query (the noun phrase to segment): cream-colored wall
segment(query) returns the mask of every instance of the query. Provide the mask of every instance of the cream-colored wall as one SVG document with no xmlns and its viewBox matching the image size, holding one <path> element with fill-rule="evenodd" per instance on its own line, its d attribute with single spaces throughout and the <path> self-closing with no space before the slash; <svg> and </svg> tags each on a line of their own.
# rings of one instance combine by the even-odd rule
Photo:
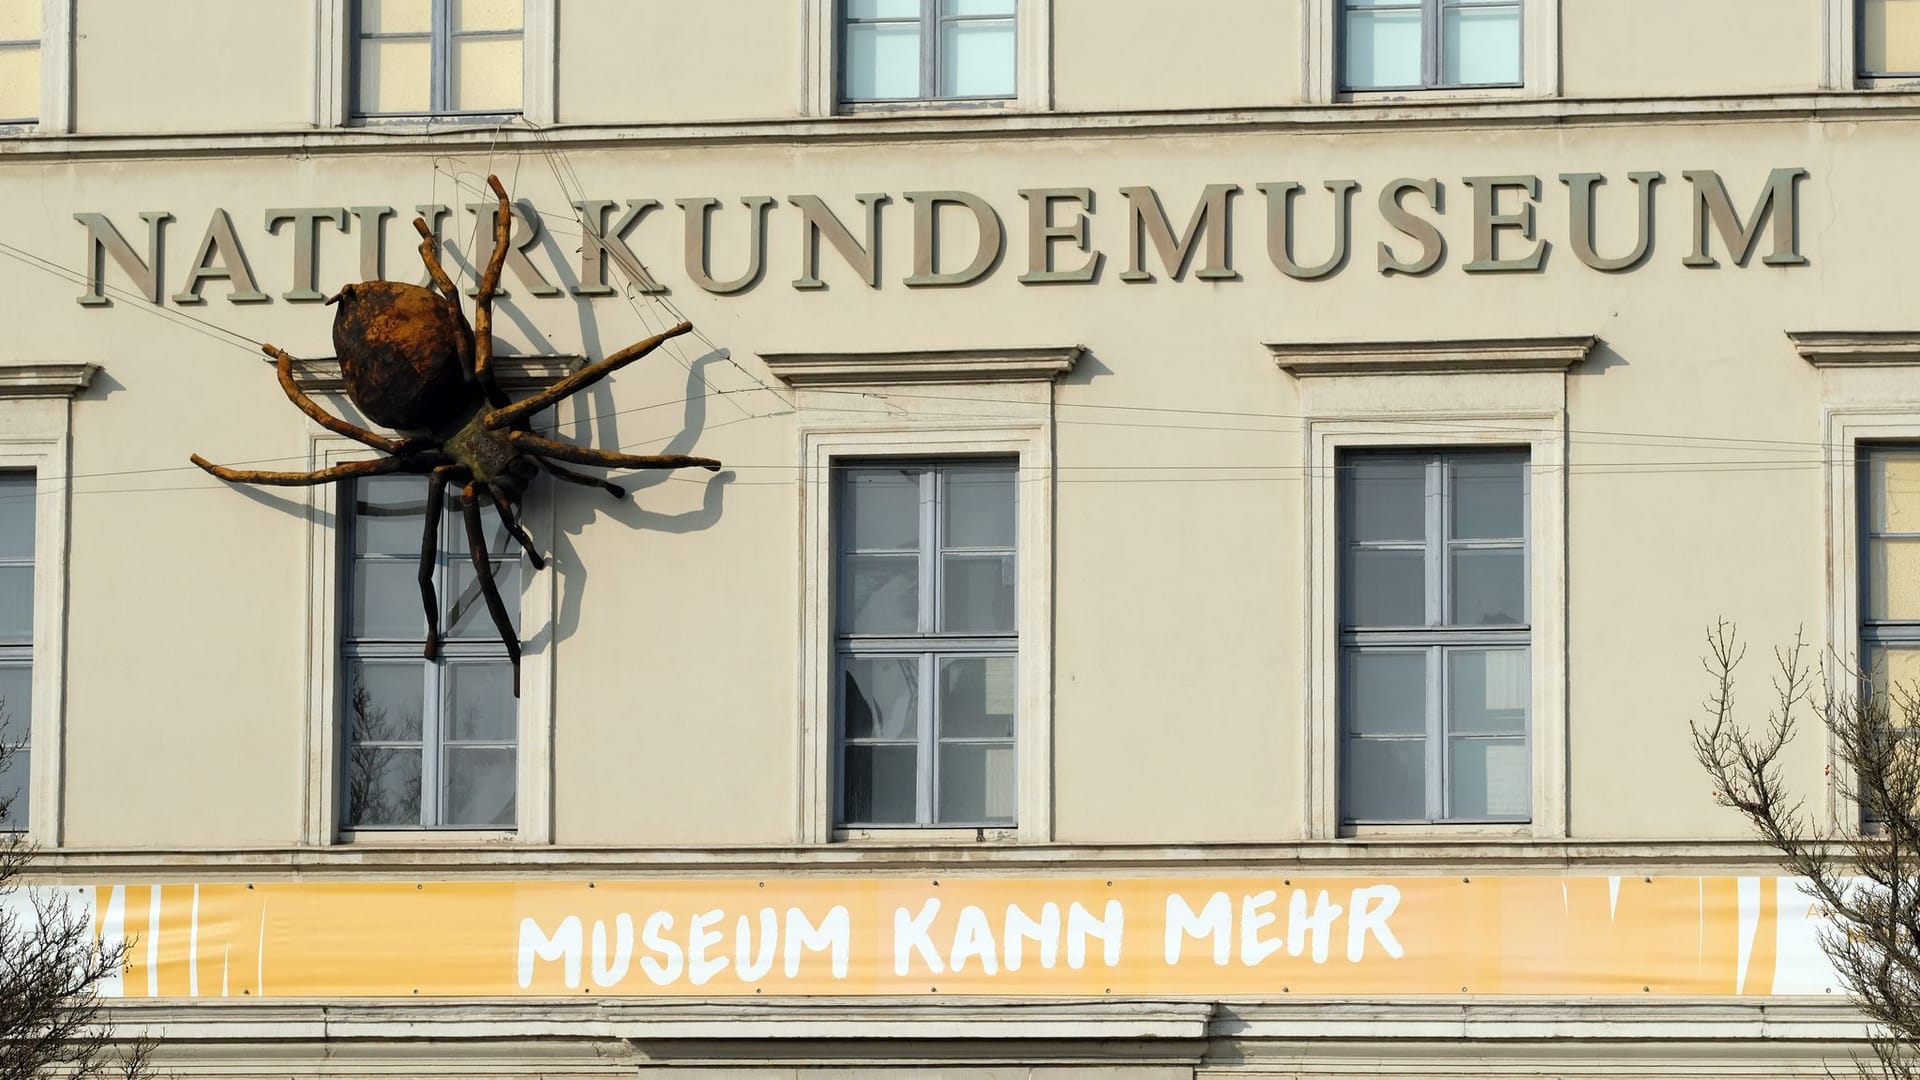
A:
<svg viewBox="0 0 1920 1080">
<path fill-rule="evenodd" d="M 1656 0 L 1566 0 L 1560 4 L 1564 94 L 1569 97 L 1632 98 L 1812 91 L 1820 87 L 1823 60 L 1825 9 L 1829 0 Z"/>
<path fill-rule="evenodd" d="M 1764 645 L 1803 625 L 1824 636 L 1824 516 L 1818 384 L 1782 330 L 1905 326 L 1899 232 L 1918 122 L 1903 119 L 1861 128 L 1782 122 L 1656 127 L 1072 137 L 1036 143 L 818 144 L 569 151 L 579 186 L 562 191 L 539 151 L 495 151 L 493 167 L 553 218 L 545 256 L 572 260 L 566 204 L 583 196 L 663 198 L 629 240 L 724 359 L 692 340 L 674 351 L 722 393 L 688 402 L 689 373 L 665 356 L 624 372 L 584 399 L 593 444 L 648 451 L 672 440 L 728 462 L 728 474 L 642 482 L 619 504 L 586 489 L 558 488 L 557 619 L 524 635 L 557 642 L 554 831 L 563 844 L 696 846 L 789 843 L 798 828 L 798 437 L 785 399 L 755 358 L 762 352 L 1085 343 L 1091 354 L 1057 389 L 1054 802 L 1058 840 L 1092 842 L 1284 841 L 1302 835 L 1303 528 L 1299 394 L 1262 342 L 1597 333 L 1601 356 L 1568 376 L 1571 823 L 1578 839 L 1738 837 L 1689 757 L 1686 723 L 1702 697 L 1701 630 L 1723 614 Z M 185 466 L 191 451 L 222 461 L 301 463 L 312 431 L 248 348 L 213 339 L 186 316 L 309 354 L 328 352 L 329 310 L 285 303 L 230 305 L 219 282 L 198 310 L 118 299 L 109 310 L 76 306 L 78 286 L 7 260 L 0 287 L 18 306 L 0 360 L 89 360 L 105 371 L 74 409 L 67 836 L 74 846 L 214 848 L 295 843 L 302 814 L 309 569 L 304 497 L 221 485 Z M 76 267 L 85 249 L 73 212 L 103 211 L 135 238 L 140 209 L 171 209 L 165 289 L 176 291 L 211 209 L 227 207 L 265 292 L 290 288 L 292 240 L 263 231 L 267 206 L 413 204 L 447 199 L 452 174 L 476 176 L 488 159 L 413 155 L 0 164 L 0 224 L 12 245 Z M 800 216 L 786 204 L 772 212 L 765 279 L 736 298 L 705 295 L 685 277 L 676 196 L 718 195 L 716 273 L 743 261 L 740 194 L 816 192 L 849 218 L 855 191 L 887 191 L 881 289 L 861 285 L 830 250 L 821 257 L 827 290 L 797 292 Z M 1800 233 L 1811 267 L 1683 268 L 1692 223 L 1683 168 L 1718 168 L 1744 215 L 1769 168 L 1804 164 Z M 1233 281 L 1126 283 L 1123 185 L 1153 183 L 1177 223 L 1209 182 L 1238 182 Z M 1009 223 L 1009 250 L 992 278 L 971 288 L 907 290 L 913 235 L 902 192 L 939 187 L 980 193 Z M 1266 259 L 1259 180 L 1357 178 L 1351 264 L 1322 283 L 1286 280 Z M 1081 183 L 1097 191 L 1091 241 L 1109 260 L 1096 285 L 1024 287 L 1023 185 Z M 1472 203 L 1462 175 L 1541 174 L 1540 232 L 1554 246 L 1540 274 L 1468 275 Z M 533 300 L 521 294 L 504 307 L 503 338 L 515 347 L 609 353 L 662 322 L 649 300 Z M 1662 170 L 1656 250 L 1639 270 L 1602 275 L 1571 257 L 1561 170 L 1604 172 L 1598 244 L 1609 253 L 1629 242 L 1626 172 Z M 1424 279 L 1379 275 L 1374 247 L 1391 235 L 1374 208 L 1381 187 L 1416 166 L 1446 184 L 1447 262 Z M 320 241 L 323 291 L 352 275 L 359 238 L 327 231 Z M 1325 194 L 1302 197 L 1301 257 L 1325 245 Z M 1819 741 L 1805 738 L 1787 761 L 1793 782 L 1820 791 Z M 388 221 L 388 267 L 411 277 L 410 229 Z"/>
<path fill-rule="evenodd" d="M 1248 107 L 1293 103 L 1302 100 L 1302 4 L 1227 0 L 1192 8 L 1143 0 L 1053 0 L 1054 89 L 1057 108 L 1076 111 Z"/>
<path fill-rule="evenodd" d="M 798 115 L 803 97 L 804 3 L 746 4 L 736 0 L 719 3 L 634 3 L 629 0 L 558 0 L 559 65 L 557 114 L 562 123 L 641 123 L 760 119 Z"/>
<path fill-rule="evenodd" d="M 313 119 L 316 73 L 314 41 L 316 24 L 313 3 L 294 0 L 196 0 L 189 4 L 152 3 L 147 0 L 88 0 L 74 5 L 74 113 L 76 130 L 86 133 L 182 133 L 311 127 Z"/>
</svg>

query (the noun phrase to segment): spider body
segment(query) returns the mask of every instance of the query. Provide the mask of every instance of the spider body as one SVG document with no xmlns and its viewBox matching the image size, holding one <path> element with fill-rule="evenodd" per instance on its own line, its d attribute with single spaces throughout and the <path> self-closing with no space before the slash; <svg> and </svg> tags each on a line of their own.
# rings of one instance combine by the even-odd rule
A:
<svg viewBox="0 0 1920 1080">
<path fill-rule="evenodd" d="M 308 486 L 355 477 L 395 473 L 423 474 L 428 481 L 419 581 L 426 622 L 425 657 L 437 660 L 440 641 L 439 610 L 434 584 L 440 518 L 449 485 L 457 485 L 478 586 L 513 666 L 515 696 L 519 694 L 520 643 L 493 578 L 482 522 L 481 500 L 488 500 L 536 570 L 546 565 L 517 519 L 518 504 L 539 472 L 623 497 L 624 489 L 605 479 L 573 471 L 557 462 L 629 468 L 721 467 L 714 459 L 677 454 L 633 455 L 578 446 L 534 432 L 530 418 L 693 328 L 684 322 L 587 366 L 529 397 L 515 401 L 499 387 L 493 375 L 492 306 L 506 256 L 511 218 L 508 196 L 496 176 L 487 180 L 498 201 L 492 254 L 478 287 L 474 325 L 468 326 L 455 285 L 440 264 L 433 235 L 423 218 L 413 222 L 422 239 L 419 249 L 434 288 L 378 280 L 347 285 L 330 302 L 339 305 L 332 333 L 348 397 L 372 421 L 405 433 L 397 438 L 363 428 L 330 414 L 295 385 L 290 354 L 268 343 L 262 350 L 274 359 L 281 388 L 300 410 L 322 426 L 389 456 L 305 472 L 239 470 L 213 464 L 195 453 L 192 463 L 227 481 L 285 486 Z"/>
</svg>

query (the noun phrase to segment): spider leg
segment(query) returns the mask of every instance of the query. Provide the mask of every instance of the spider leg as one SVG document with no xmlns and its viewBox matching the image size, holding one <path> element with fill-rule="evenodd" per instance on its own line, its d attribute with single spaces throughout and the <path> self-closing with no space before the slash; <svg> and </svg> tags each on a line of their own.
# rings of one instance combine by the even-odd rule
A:
<svg viewBox="0 0 1920 1080">
<path fill-rule="evenodd" d="M 535 548 L 530 536 L 520 524 L 507 498 L 496 488 L 489 486 L 486 489 L 491 496 L 501 521 L 509 533 L 524 550 L 535 570 L 545 570 L 545 561 Z"/>
<path fill-rule="evenodd" d="M 360 427 L 338 418 L 329 413 L 297 386 L 292 377 L 293 358 L 286 352 L 271 344 L 264 344 L 262 351 L 275 360 L 277 377 L 286 395 L 302 412 L 326 429 L 388 453 L 402 454 L 414 451 L 426 444 L 424 440 L 413 438 L 397 440 Z"/>
<path fill-rule="evenodd" d="M 509 245 L 512 216 L 508 195 L 497 176 L 489 175 L 486 181 L 498 200 L 494 221 L 494 247 L 478 288 L 476 303 L 473 375 L 480 384 L 491 405 L 499 407 L 509 404 L 510 400 L 498 386 L 491 368 L 493 344 L 492 331 L 493 305 Z"/>
<path fill-rule="evenodd" d="M 463 509 L 471 556 L 486 605 L 510 657 L 513 671 L 513 691 L 516 699 L 520 692 L 520 659 L 521 651 L 516 632 L 492 576 L 492 569 L 486 548 L 484 530 L 477 498 L 478 489 L 485 486 L 470 480 L 463 489 Z"/>
<path fill-rule="evenodd" d="M 521 450 L 537 455 L 553 457 L 563 461 L 617 468 L 676 468 L 698 466 L 713 471 L 721 468 L 721 462 L 710 458 L 677 454 L 635 455 L 582 447 L 548 438 L 526 431 L 515 430 L 506 433 L 510 443 Z"/>
<path fill-rule="evenodd" d="M 394 457 L 347 463 L 309 472 L 241 470 L 213 464 L 195 453 L 190 459 L 192 463 L 215 476 L 227 481 L 275 486 L 311 486 L 351 477 L 377 475 L 408 470 L 416 466 L 421 459 Z"/>
<path fill-rule="evenodd" d="M 462 469 L 456 465 L 437 466 L 430 474 L 420 561 L 417 576 L 427 621 L 428 633 L 424 656 L 428 661 L 437 660 L 441 639 L 438 601 L 434 590 L 434 576 L 438 555 L 438 535 L 446 489 L 451 478 Z"/>
<path fill-rule="evenodd" d="M 596 383 L 620 368 L 646 355 L 671 338 L 690 332 L 693 328 L 691 324 L 683 321 L 663 332 L 621 350 L 566 377 L 539 393 L 506 406 L 496 408 L 482 417 L 483 426 L 496 430 L 510 425 L 521 418 L 528 417 Z"/>
<path fill-rule="evenodd" d="M 413 223 L 416 231 L 423 237 L 418 249 L 430 277 L 437 290 L 458 308 L 459 300 L 457 288 L 439 260 L 435 236 L 423 217 L 416 217 Z"/>
<path fill-rule="evenodd" d="M 608 491 L 616 498 L 624 498 L 626 491 L 620 485 L 604 479 L 576 472 L 536 456 L 534 460 L 539 467 L 557 479 L 582 486 L 595 487 Z"/>
</svg>

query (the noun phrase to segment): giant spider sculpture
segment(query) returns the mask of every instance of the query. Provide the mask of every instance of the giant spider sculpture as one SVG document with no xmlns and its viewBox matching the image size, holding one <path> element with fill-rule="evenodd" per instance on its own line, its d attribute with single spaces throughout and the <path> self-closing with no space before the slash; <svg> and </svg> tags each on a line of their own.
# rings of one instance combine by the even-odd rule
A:
<svg viewBox="0 0 1920 1080">
<path fill-rule="evenodd" d="M 493 249 L 478 288 L 474 324 L 469 327 L 454 284 L 440 262 L 432 232 L 422 218 L 413 223 L 423 238 L 418 248 L 434 288 L 379 280 L 350 284 L 325 302 L 338 305 L 332 336 L 349 398 L 373 422 L 407 433 L 395 439 L 334 417 L 297 387 L 292 374 L 293 356 L 269 343 L 262 350 L 274 359 L 280 384 L 292 403 L 321 426 L 391 456 L 304 472 L 244 470 L 215 465 L 195 453 L 191 462 L 213 475 L 231 482 L 302 487 L 349 478 L 395 473 L 421 474 L 429 478 L 419 580 L 427 621 L 426 659 L 437 660 L 440 644 L 439 611 L 433 583 L 439 521 L 448 485 L 459 484 L 470 550 L 485 603 L 512 661 L 515 697 L 519 694 L 520 643 L 490 571 L 479 500 L 491 500 L 504 526 L 538 571 L 546 565 L 517 519 L 516 508 L 531 481 L 543 470 L 562 481 L 603 489 L 619 499 L 626 492 L 614 482 L 570 470 L 557 462 L 624 468 L 721 467 L 715 459 L 678 454 L 634 455 L 581 447 L 534 432 L 530 418 L 693 328 L 686 321 L 587 366 L 533 395 L 515 402 L 499 387 L 493 370 L 492 307 L 507 252 L 511 219 L 508 196 L 496 176 L 486 181 L 497 199 Z"/>
</svg>

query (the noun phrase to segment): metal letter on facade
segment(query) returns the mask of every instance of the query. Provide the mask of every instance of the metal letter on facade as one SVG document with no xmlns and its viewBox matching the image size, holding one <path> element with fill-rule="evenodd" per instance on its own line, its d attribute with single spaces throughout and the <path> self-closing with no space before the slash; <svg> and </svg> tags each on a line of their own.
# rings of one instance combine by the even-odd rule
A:
<svg viewBox="0 0 1920 1080">
<path fill-rule="evenodd" d="M 1765 189 L 1746 224 L 1740 222 L 1718 173 L 1710 170 L 1684 171 L 1682 175 L 1694 186 L 1693 252 L 1682 260 L 1684 266 L 1698 268 L 1719 266 L 1709 252 L 1709 223 L 1718 231 L 1736 265 L 1744 266 L 1757 243 L 1760 230 L 1772 218 L 1772 252 L 1761 260 L 1767 266 L 1807 265 L 1808 260 L 1798 252 L 1797 182 L 1810 174 L 1804 168 L 1781 168 L 1770 171 Z"/>
<path fill-rule="evenodd" d="M 1463 182 L 1474 191 L 1474 258 L 1462 268 L 1469 273 L 1529 271 L 1540 270 L 1550 245 L 1536 239 L 1534 205 L 1540 194 L 1540 182 L 1536 175 L 1465 177 Z M 1523 239 L 1536 242 L 1531 251 L 1524 255 L 1501 259 L 1498 254 L 1499 233 L 1507 229 L 1517 230 Z M 1510 190 L 1525 191 L 1527 198 L 1516 212 L 1502 212 L 1499 208 L 1501 192 Z"/>
<path fill-rule="evenodd" d="M 612 296 L 616 290 L 607 283 L 606 259 L 609 255 L 626 276 L 643 294 L 656 295 L 668 291 L 650 273 L 626 243 L 625 238 L 649 212 L 659 207 L 661 203 L 652 199 L 630 199 L 626 201 L 626 210 L 610 230 L 606 226 L 607 215 L 620 204 L 614 200 L 581 200 L 573 204 L 584 225 L 577 283 L 570 289 L 575 296 Z"/>
<path fill-rule="evenodd" d="M 1195 276 L 1203 280 L 1233 280 L 1240 276 L 1229 266 L 1230 198 L 1241 190 L 1237 184 L 1207 185 L 1183 235 L 1176 240 L 1156 193 L 1150 186 L 1120 188 L 1129 205 L 1129 268 L 1118 276 L 1125 282 L 1150 282 L 1156 279 L 1144 266 L 1144 241 L 1150 238 L 1170 277 L 1178 281 L 1182 277 L 1200 234 L 1207 234 L 1207 260 Z"/>
<path fill-rule="evenodd" d="M 761 277 L 764 267 L 767 214 L 777 201 L 773 196 L 745 196 L 740 201 L 749 210 L 748 269 L 730 281 L 719 281 L 711 276 L 711 214 L 721 201 L 710 197 L 679 199 L 675 201 L 685 215 L 684 260 L 687 273 L 699 287 L 711 293 L 722 295 L 737 293 L 753 286 Z"/>
<path fill-rule="evenodd" d="M 277 233 L 281 222 L 294 222 L 293 288 L 281 295 L 288 302 L 317 302 L 325 299 L 325 295 L 316 288 L 318 224 L 322 221 L 331 221 L 342 234 L 347 230 L 347 210 L 343 207 L 308 207 L 298 208 L 268 209 L 265 213 L 265 226 L 270 235 Z"/>
<path fill-rule="evenodd" d="M 1569 238 L 1576 255 L 1587 266 L 1607 273 L 1631 269 L 1644 260 L 1651 250 L 1653 237 L 1654 190 L 1665 179 L 1660 172 L 1632 172 L 1628 178 L 1636 185 L 1638 196 L 1637 244 L 1627 256 L 1612 258 L 1600 256 L 1595 249 L 1594 224 L 1595 188 L 1606 181 L 1600 173 L 1580 173 L 1562 174 L 1560 180 L 1568 186 L 1571 200 Z"/>
<path fill-rule="evenodd" d="M 1329 180 L 1322 184 L 1334 197 L 1333 250 L 1327 259 L 1312 267 L 1302 267 L 1293 256 L 1293 202 L 1304 186 L 1294 181 L 1263 183 L 1255 185 L 1267 198 L 1267 245 L 1270 258 L 1274 265 L 1289 277 L 1298 280 L 1315 280 L 1337 273 L 1348 260 L 1352 194 L 1360 185 L 1355 180 Z"/>
<path fill-rule="evenodd" d="M 1413 262 L 1402 261 L 1384 240 L 1378 244 L 1377 253 L 1379 270 L 1383 275 L 1402 274 L 1417 276 L 1427 273 L 1439 265 L 1445 254 L 1445 241 L 1435 224 L 1412 214 L 1401 205 L 1401 197 L 1408 191 L 1420 191 L 1437 213 L 1443 209 L 1443 188 L 1437 179 L 1418 180 L 1409 178 L 1392 180 L 1382 192 L 1379 201 L 1380 211 L 1386 222 L 1398 231 L 1421 242 L 1423 249 L 1421 257 Z"/>
<path fill-rule="evenodd" d="M 987 275 L 997 263 L 1004 249 L 1004 226 L 992 206 L 979 197 L 968 192 L 949 190 L 906 192 L 903 197 L 914 206 L 914 273 L 904 281 L 910 287 L 959 286 L 969 284 Z M 962 270 L 944 273 L 939 271 L 939 208 L 950 204 L 962 206 L 974 216 L 978 233 L 978 246 L 972 261 Z"/>
<path fill-rule="evenodd" d="M 357 206 L 350 209 L 354 219 L 354 228 L 359 232 L 359 272 L 361 280 L 380 280 L 384 278 L 384 220 L 396 213 L 392 206 Z"/>
<path fill-rule="evenodd" d="M 234 233 L 230 217 L 225 209 L 215 209 L 210 218 L 208 229 L 196 251 L 193 263 L 182 290 L 171 297 L 175 304 L 190 305 L 204 303 L 201 290 L 208 280 L 228 280 L 233 286 L 228 298 L 231 303 L 268 302 L 271 298 L 257 288 L 247 258 Z"/>
<path fill-rule="evenodd" d="M 526 256 L 526 250 L 538 241 L 540 234 L 538 215 L 525 205 L 511 205 L 512 233 L 505 264 L 534 297 L 552 297 L 561 295 L 562 290 L 550 283 Z M 471 203 L 466 208 L 476 216 L 476 236 L 491 235 L 498 210 L 493 202 Z M 468 292 L 469 297 L 477 297 L 477 288 Z M 501 290 L 498 296 L 510 295 Z"/>
<path fill-rule="evenodd" d="M 97 213 L 77 213 L 72 216 L 88 230 L 88 248 L 86 261 L 88 289 L 77 301 L 84 306 L 102 306 L 110 303 L 103 290 L 104 258 L 110 256 L 133 281 L 141 294 L 155 304 L 161 303 L 163 287 L 162 260 L 162 225 L 174 217 L 169 211 L 145 211 L 138 214 L 148 225 L 148 256 L 143 260 L 105 216 Z"/>
<path fill-rule="evenodd" d="M 1029 270 L 1017 279 L 1022 284 L 1092 282 L 1096 280 L 1104 260 L 1103 253 L 1091 250 L 1088 241 L 1089 212 L 1094 208 L 1094 194 L 1090 188 L 1045 188 L 1041 189 L 1022 189 L 1018 193 L 1028 204 L 1027 250 Z M 1053 245 L 1060 240 L 1070 240 L 1078 250 L 1090 256 L 1081 266 L 1068 270 L 1056 270 L 1053 263 Z M 1053 219 L 1054 203 L 1075 201 L 1081 206 L 1070 225 L 1057 225 Z"/>
<path fill-rule="evenodd" d="M 820 197 L 813 195 L 792 195 L 787 201 L 802 212 L 802 275 L 792 283 L 794 288 L 803 290 L 824 289 L 827 285 L 818 277 L 820 242 L 823 235 L 870 288 L 879 288 L 880 207 L 890 200 L 884 193 L 862 193 L 854 197 L 866 210 L 866 241 L 864 245 L 858 241 Z"/>
</svg>

